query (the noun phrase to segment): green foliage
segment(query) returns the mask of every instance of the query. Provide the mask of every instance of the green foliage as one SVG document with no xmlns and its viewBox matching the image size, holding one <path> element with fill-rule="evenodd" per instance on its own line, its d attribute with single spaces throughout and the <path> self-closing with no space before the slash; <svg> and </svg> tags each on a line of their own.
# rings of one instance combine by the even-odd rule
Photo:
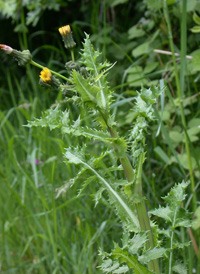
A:
<svg viewBox="0 0 200 274">
<path fill-rule="evenodd" d="M 157 247 L 144 251 L 144 246 L 147 239 L 147 234 L 135 234 L 133 238 L 130 238 L 130 235 L 125 236 L 125 240 L 123 242 L 123 246 L 121 249 L 117 244 L 111 253 L 106 253 L 101 251 L 100 254 L 102 256 L 103 262 L 100 267 L 104 273 L 126 273 L 130 270 L 132 270 L 136 273 L 155 273 L 148 270 L 144 265 L 145 264 L 154 259 L 161 258 L 164 254 L 171 257 L 174 250 L 183 248 L 191 244 L 187 242 L 179 243 L 177 239 L 175 239 L 175 230 L 177 230 L 181 227 L 189 227 L 192 225 L 191 220 L 191 215 L 185 209 L 181 208 L 181 204 L 186 199 L 185 190 L 189 183 L 190 182 L 184 182 L 175 185 L 164 199 L 167 204 L 166 207 L 159 207 L 158 209 L 152 210 L 148 213 L 163 219 L 165 223 L 169 224 L 168 228 L 165 231 L 165 236 L 169 239 L 166 243 L 166 247 Z M 173 269 L 176 273 L 180 273 L 181 269 L 185 274 L 186 266 L 182 264 L 177 264 L 175 258 L 173 261 L 169 258 L 169 270 Z M 163 230 L 158 231 L 163 238 Z M 162 240 L 163 244 L 166 241 Z M 163 271 L 166 269 L 164 267 Z"/>
<path fill-rule="evenodd" d="M 109 194 L 110 203 L 114 205 L 117 209 L 117 213 L 121 218 L 124 222 L 124 224 L 130 228 L 134 231 L 137 231 L 139 228 L 139 224 L 137 218 L 131 205 L 127 200 L 126 196 L 121 192 L 115 188 L 115 185 L 104 178 L 94 169 L 93 165 L 96 160 L 90 156 L 90 158 L 89 163 L 86 162 L 85 157 L 85 150 L 83 151 L 77 148 L 73 150 L 71 148 L 67 148 L 65 153 L 65 157 L 68 161 L 69 163 L 80 164 L 87 168 L 87 169 L 84 169 L 84 172 L 88 169 L 94 174 L 98 180 L 108 192 Z M 88 177 L 88 174 L 85 176 Z M 102 193 L 103 189 L 101 189 Z M 98 202 L 97 199 L 96 202 Z"/>
<path fill-rule="evenodd" d="M 134 165 L 139 162 L 138 161 L 139 157 L 143 152 L 144 154 L 144 143 L 145 137 L 149 123 L 155 119 L 154 114 L 153 104 L 156 102 L 156 98 L 164 91 L 157 88 L 155 89 L 142 89 L 140 93 L 138 93 L 138 95 L 135 100 L 135 105 L 134 110 L 136 114 L 136 120 L 132 130 L 130 131 L 129 140 L 130 144 L 131 142 L 131 147 L 133 163 Z"/>
<path fill-rule="evenodd" d="M 131 145 L 133 164 L 135 168 L 132 180 L 117 180 L 112 172 L 121 170 L 116 166 L 111 166 L 107 159 L 111 158 L 112 152 L 107 150 L 104 151 L 99 155 L 92 156 L 89 148 L 91 139 L 111 145 L 114 149 L 115 157 L 120 158 L 123 168 L 128 178 L 130 178 L 132 170 L 127 166 L 128 162 L 126 156 L 127 148 L 127 144 L 124 138 L 119 138 L 113 126 L 115 123 L 111 116 L 110 109 L 112 94 L 108 87 L 106 79 L 106 74 L 111 65 L 105 62 L 103 64 L 99 62 L 100 53 L 93 48 L 87 34 L 81 56 L 80 67 L 84 67 L 87 71 L 87 74 L 83 75 L 75 69 L 71 72 L 71 82 L 76 98 L 79 94 L 78 106 L 88 118 L 95 119 L 102 129 L 98 130 L 94 128 L 83 126 L 84 120 L 81 114 L 74 122 L 70 116 L 70 112 L 68 109 L 61 111 L 62 105 L 59 105 L 44 112 L 42 118 L 29 122 L 28 127 L 38 126 L 47 127 L 51 130 L 58 128 L 63 135 L 67 134 L 77 137 L 85 137 L 88 141 L 87 145 L 66 148 L 64 154 L 67 164 L 77 165 L 81 168 L 76 176 L 70 180 L 69 185 L 72 186 L 75 182 L 80 184 L 79 196 L 91 183 L 98 182 L 100 186 L 94 195 L 95 204 L 98 204 L 105 195 L 105 190 L 107 191 L 108 199 L 111 206 L 115 208 L 116 214 L 123 223 L 125 235 L 129 236 L 124 240 L 122 248 L 117 244 L 111 253 L 107 253 L 101 252 L 103 263 L 100 268 L 104 273 L 125 273 L 132 270 L 136 273 L 159 273 L 159 268 L 156 269 L 155 263 L 157 259 L 163 257 L 168 251 L 171 255 L 174 248 L 184 248 L 188 243 L 180 243 L 173 239 L 174 230 L 180 227 L 186 227 L 190 226 L 190 216 L 180 207 L 185 197 L 184 191 L 188 183 L 177 184 L 164 199 L 167 203 L 167 206 L 151 211 L 151 214 L 163 218 L 166 222 L 171 224 L 170 229 L 165 231 L 165 235 L 169 235 L 173 246 L 161 247 L 156 243 L 156 246 L 147 244 L 151 241 L 147 229 L 142 232 L 145 234 L 140 234 L 140 230 L 143 226 L 139 221 L 135 210 L 133 206 L 135 204 L 137 209 L 142 206 L 143 200 L 141 192 L 138 191 L 140 185 L 141 167 L 144 160 L 145 148 L 145 139 L 149 123 L 155 120 L 154 111 L 153 107 L 159 95 L 163 92 L 163 88 L 142 89 L 135 98 L 135 102 L 134 111 L 136 119 L 128 137 L 128 141 Z M 155 227 L 154 235 L 159 235 L 159 230 Z M 100 123 L 99 118 L 103 118 L 104 124 Z M 170 259 L 170 268 L 174 267 Z M 64 185 L 63 192 L 68 189 Z M 106 167 L 102 171 L 102 165 Z M 108 123 L 112 119 L 112 124 Z M 135 235 L 131 237 L 133 231 Z M 71 103 L 68 99 L 66 102 Z"/>
<path fill-rule="evenodd" d="M 178 269 L 186 269 L 186 265 L 181 264 L 177 265 L 175 259 L 172 263 L 172 255 L 175 249 L 179 248 L 183 248 L 190 245 L 189 241 L 180 243 L 178 239 L 177 240 L 175 236 L 176 232 L 181 226 L 186 228 L 192 226 L 191 218 L 192 214 L 182 207 L 182 204 L 186 197 L 185 191 L 190 182 L 181 182 L 183 183 L 176 184 L 170 191 L 167 196 L 163 197 L 163 199 L 166 203 L 166 207 L 160 207 L 157 209 L 150 211 L 150 214 L 158 217 L 163 219 L 168 225 L 168 227 L 165 234 L 169 241 L 169 246 L 167 246 L 169 251 L 169 270 L 173 269 L 175 272 L 175 268 L 177 273 L 180 273 Z"/>
<path fill-rule="evenodd" d="M 90 89 L 91 91 L 91 95 L 95 96 L 93 97 L 95 98 L 88 98 L 93 102 L 96 98 L 96 102 L 99 108 L 103 111 L 109 111 L 109 109 L 111 102 L 111 94 L 106 79 L 106 74 L 108 70 L 112 67 L 110 63 L 106 62 L 102 63 L 98 61 L 98 58 L 102 55 L 97 51 L 95 51 L 91 43 L 88 35 L 86 33 L 86 38 L 83 45 L 83 51 L 81 55 L 82 57 L 81 61 L 82 65 L 85 65 L 86 69 L 90 74 L 90 85 L 85 86 L 80 82 L 77 82 L 77 78 L 76 78 L 75 82 L 75 86 L 78 92 L 83 92 L 81 93 L 83 101 L 84 100 L 88 100 L 87 95 L 85 99 L 86 92 L 89 97 L 90 97 Z M 77 73 L 76 72 L 74 77 L 77 77 Z M 84 90 L 83 91 L 83 86 L 84 86 Z M 89 87 L 89 91 L 87 90 Z"/>
<path fill-rule="evenodd" d="M 58 91 L 43 90 L 37 85 L 39 72 L 29 67 L 22 70 L 16 68 L 15 63 L 2 54 L 1 83 L 0 142 L 2 146 L 0 171 L 1 183 L 0 209 L 2 213 L 0 223 L 2 230 L 0 239 L 1 251 L 1 271 L 12 273 L 89 273 L 179 273 L 186 274 L 199 273 L 199 263 L 195 248 L 198 244 L 199 222 L 200 217 L 198 203 L 191 204 L 196 193 L 199 198 L 200 151 L 199 142 L 199 62 L 199 4 L 197 0 L 187 1 L 186 12 L 183 11 L 185 1 L 166 1 L 170 16 L 174 46 L 176 65 L 172 62 L 173 57 L 153 50 L 172 51 L 168 36 L 169 31 L 163 11 L 163 1 L 130 1 L 124 0 L 108 1 L 54 1 L 0 1 L 1 13 L 2 25 L 2 42 L 20 45 L 21 51 L 28 48 L 32 51 L 34 60 L 40 59 L 42 65 L 50 68 L 54 67 L 64 77 Z M 85 32 L 91 33 L 90 37 L 86 35 L 79 59 L 75 48 L 74 55 L 76 62 L 70 61 L 72 65 L 64 66 L 65 61 L 69 64 L 70 52 L 64 51 L 57 34 L 50 31 L 71 22 L 76 43 L 79 48 Z M 184 182 L 173 187 L 175 182 L 184 180 L 188 172 L 194 175 L 195 184 L 187 188 Z M 145 218 L 145 210 L 141 210 L 142 204 L 149 208 L 151 226 L 141 227 L 141 219 Z M 174 76 L 180 72 L 181 98 L 175 93 L 178 89 Z M 155 90 L 160 78 L 165 80 L 165 94 L 162 87 Z M 160 263 L 160 271 L 154 268 L 156 260 Z M 149 234 L 153 235 L 154 247 L 150 243 Z M 15 34 L 11 27 L 9 17 L 14 25 Z M 193 206 L 193 216 L 187 211 Z M 154 113 L 158 119 L 159 129 L 155 121 Z M 187 124 L 181 124 L 184 115 Z M 97 255 L 98 248 L 103 264 Z M 190 155 L 186 152 L 189 143 Z M 54 14 L 58 19 L 55 26 Z M 145 196 L 141 195 L 140 186 Z M 26 69 L 27 77 L 23 76 Z M 28 119 L 28 125 L 23 127 Z"/>
<path fill-rule="evenodd" d="M 2 15 L 6 17 L 10 17 L 15 20 L 17 21 L 17 13 L 19 12 L 19 8 L 21 9 L 26 8 L 28 12 L 27 11 L 26 20 L 26 24 L 29 25 L 36 26 L 42 14 L 45 10 L 51 10 L 58 11 L 62 6 L 66 5 L 66 1 L 58 0 L 43 1 L 39 0 L 34 1 L 34 2 L 30 0 L 22 1 L 22 4 L 19 4 L 17 0 L 1 0 L 0 3 L 0 7 Z M 26 27 L 25 25 L 20 24 L 15 27 L 15 31 L 18 32 L 23 32 Z"/>
<path fill-rule="evenodd" d="M 130 270 L 132 270 L 137 274 L 142 273 L 147 274 L 154 273 L 150 271 L 146 268 L 146 267 L 139 263 L 136 256 L 129 254 L 127 250 L 122 249 L 117 245 L 115 245 L 115 247 L 110 254 L 103 252 L 99 252 L 102 257 L 104 261 L 102 265 L 100 266 L 101 270 L 105 273 L 126 273 Z"/>
</svg>

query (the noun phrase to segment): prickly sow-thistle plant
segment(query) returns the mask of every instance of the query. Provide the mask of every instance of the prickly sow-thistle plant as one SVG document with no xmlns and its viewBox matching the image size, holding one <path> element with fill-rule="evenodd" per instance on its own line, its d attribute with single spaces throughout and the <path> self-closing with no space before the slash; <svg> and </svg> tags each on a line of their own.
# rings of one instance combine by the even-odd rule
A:
<svg viewBox="0 0 200 274">
<path fill-rule="evenodd" d="M 145 159 L 145 138 L 149 122 L 154 121 L 154 111 L 153 107 L 157 98 L 162 92 L 159 88 L 143 89 L 136 95 L 134 109 L 136 117 L 135 122 L 130 131 L 128 138 L 120 137 L 117 130 L 119 126 L 112 115 L 111 106 L 113 100 L 113 93 L 107 81 L 107 75 L 112 66 L 108 61 L 100 62 L 101 52 L 94 50 L 87 33 L 84 41 L 79 63 L 75 62 L 73 50 L 75 43 L 69 26 L 63 26 L 59 31 L 63 39 L 66 48 L 71 51 L 72 60 L 64 65 L 70 74 L 68 78 L 38 64 L 33 61 L 29 51 L 19 52 L 5 45 L 0 45 L 1 49 L 15 58 L 21 66 L 29 63 L 43 69 L 40 74 L 40 84 L 45 87 L 62 90 L 64 99 L 53 107 L 45 111 L 40 119 L 28 122 L 29 127 L 37 126 L 60 130 L 62 134 L 81 138 L 81 145 L 74 147 L 70 146 L 65 149 L 64 157 L 67 163 L 79 165 L 80 169 L 76 177 L 70 180 L 70 186 L 77 182 L 82 184 L 79 194 L 92 182 L 99 182 L 99 189 L 94 195 L 96 205 L 106 190 L 110 204 L 115 208 L 116 214 L 120 217 L 124 227 L 122 245 L 116 244 L 110 254 L 100 250 L 103 262 L 100 267 L 103 272 L 108 273 L 147 273 L 161 273 L 158 259 L 164 256 L 168 262 L 168 269 L 170 273 L 185 268 L 181 265 L 174 264 L 173 255 L 174 249 L 184 247 L 184 245 L 174 244 L 175 238 L 175 230 L 181 226 L 186 227 L 190 225 L 187 214 L 181 206 L 184 197 L 184 193 L 187 183 L 176 185 L 165 199 L 167 203 L 166 207 L 151 211 L 150 215 L 155 215 L 164 219 L 169 225 L 168 230 L 162 231 L 150 221 L 146 207 L 142 189 L 142 166 Z M 63 109 L 66 104 L 76 105 L 80 110 L 80 114 L 76 120 L 72 120 L 69 108 Z M 158 239 L 159 232 L 169 240 L 169 246 L 162 247 Z M 61 78 L 60 82 L 54 75 Z"/>
</svg>

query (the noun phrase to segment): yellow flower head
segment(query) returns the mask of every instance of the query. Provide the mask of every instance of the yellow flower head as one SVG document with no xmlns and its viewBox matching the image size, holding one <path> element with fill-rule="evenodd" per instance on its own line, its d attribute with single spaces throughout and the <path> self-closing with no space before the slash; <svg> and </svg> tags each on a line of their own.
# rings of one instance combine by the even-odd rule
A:
<svg viewBox="0 0 200 274">
<path fill-rule="evenodd" d="M 61 34 L 62 38 L 64 42 L 65 47 L 68 49 L 73 49 L 71 48 L 75 47 L 76 43 L 74 41 L 72 34 L 71 29 L 69 25 L 67 25 L 62 27 L 61 27 L 58 29 L 60 34 Z"/>
<path fill-rule="evenodd" d="M 42 68 L 44 69 L 40 72 L 40 78 L 44 81 L 42 82 L 47 83 L 52 81 L 52 75 L 49 69 L 45 67 L 46 68 Z"/>
<path fill-rule="evenodd" d="M 71 33 L 71 29 L 69 25 L 65 25 L 67 26 L 60 27 L 59 30 L 60 34 L 62 35 L 66 35 Z"/>
</svg>

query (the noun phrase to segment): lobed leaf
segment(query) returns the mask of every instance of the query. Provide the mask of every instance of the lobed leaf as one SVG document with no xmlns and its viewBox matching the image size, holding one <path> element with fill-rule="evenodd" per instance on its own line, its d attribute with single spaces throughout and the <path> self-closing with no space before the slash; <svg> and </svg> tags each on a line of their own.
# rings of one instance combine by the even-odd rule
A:
<svg viewBox="0 0 200 274">
<path fill-rule="evenodd" d="M 131 224 L 133 229 L 136 231 L 140 230 L 139 229 L 139 225 L 137 217 L 134 212 L 133 208 L 129 203 L 125 195 L 116 190 L 113 184 L 103 178 L 92 166 L 92 159 L 91 157 L 90 164 L 85 160 L 84 152 L 78 148 L 70 149 L 72 148 L 67 148 L 65 153 L 64 155 L 66 159 L 67 159 L 69 163 L 80 164 L 81 164 L 89 169 L 96 176 L 103 186 L 103 187 L 107 189 L 110 198 L 110 202 L 113 203 L 117 211 L 117 212 L 123 221 L 128 224 Z"/>
<path fill-rule="evenodd" d="M 93 102 L 94 104 L 98 102 L 97 101 L 96 99 L 97 95 L 100 91 L 98 87 L 90 84 L 87 79 L 84 78 L 80 73 L 75 70 L 73 70 L 73 81 L 77 92 L 80 94 L 83 101 L 84 102 Z"/>
<path fill-rule="evenodd" d="M 165 248 L 156 248 L 156 247 L 152 249 L 147 251 L 146 253 L 138 257 L 138 260 L 142 263 L 147 263 L 151 261 L 159 258 L 163 256 L 163 254 L 168 250 Z"/>
</svg>

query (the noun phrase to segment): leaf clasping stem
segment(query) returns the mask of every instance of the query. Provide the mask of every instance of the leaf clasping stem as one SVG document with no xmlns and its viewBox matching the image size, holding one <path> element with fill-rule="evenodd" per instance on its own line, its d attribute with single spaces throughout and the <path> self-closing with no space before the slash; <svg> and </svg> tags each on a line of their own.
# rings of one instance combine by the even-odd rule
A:
<svg viewBox="0 0 200 274">
<path fill-rule="evenodd" d="M 141 197 L 141 201 L 135 205 L 141 230 L 149 232 L 148 233 L 148 248 L 153 248 L 155 247 L 152 230 L 151 229 L 150 222 L 145 202 L 142 191 L 142 167 L 144 155 L 144 153 L 142 153 L 139 158 L 139 162 L 136 177 L 136 185 L 135 189 L 136 193 L 137 194 Z M 124 157 L 120 158 L 120 161 L 122 165 L 125 174 L 128 181 L 130 182 L 134 180 L 135 174 L 133 168 L 127 155 L 125 153 Z M 160 274 L 160 270 L 158 260 L 156 259 L 149 262 L 149 269 L 157 274 Z M 112 138 L 118 138 L 118 135 L 114 128 L 110 127 L 107 122 L 107 120 L 103 112 L 101 110 L 100 112 L 107 126 L 107 128 Z"/>
</svg>

